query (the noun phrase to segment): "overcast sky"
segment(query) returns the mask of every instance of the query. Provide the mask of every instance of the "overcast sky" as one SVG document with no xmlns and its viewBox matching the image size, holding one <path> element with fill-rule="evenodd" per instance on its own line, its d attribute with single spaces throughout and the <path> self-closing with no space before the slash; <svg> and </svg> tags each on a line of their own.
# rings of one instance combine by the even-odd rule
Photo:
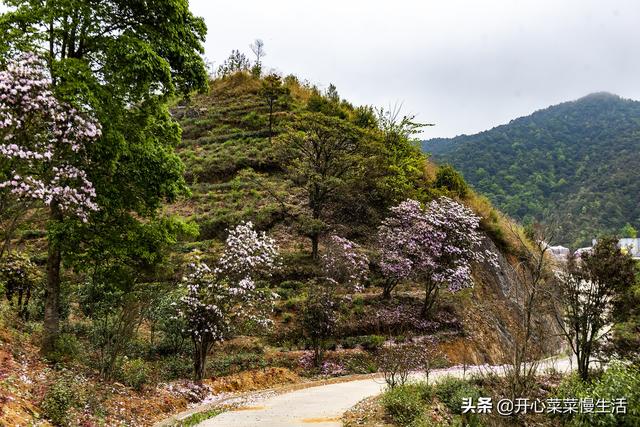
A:
<svg viewBox="0 0 640 427">
<path fill-rule="evenodd" d="M 217 67 L 234 48 L 251 55 L 249 45 L 256 37 L 265 41 L 265 66 L 286 74 L 293 73 L 324 89 L 333 82 L 343 97 L 356 104 L 387 106 L 402 102 L 405 112 L 417 114 L 419 120 L 437 124 L 423 133 L 425 138 L 478 132 L 559 102 L 575 99 L 595 91 L 608 91 L 627 98 L 640 99 L 640 0 L 414 0 L 321 0 L 238 0 L 232 1 L 190 0 L 194 14 L 204 17 L 209 30 L 206 45 L 206 55 Z"/>
</svg>

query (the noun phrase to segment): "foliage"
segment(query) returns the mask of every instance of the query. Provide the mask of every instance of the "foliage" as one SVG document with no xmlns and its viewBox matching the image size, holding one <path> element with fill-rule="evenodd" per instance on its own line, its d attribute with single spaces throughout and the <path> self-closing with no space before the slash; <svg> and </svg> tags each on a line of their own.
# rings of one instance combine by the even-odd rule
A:
<svg viewBox="0 0 640 427">
<path fill-rule="evenodd" d="M 627 404 L 627 414 L 591 414 L 585 413 L 572 415 L 567 424 L 573 426 L 637 426 L 640 422 L 640 408 L 637 404 L 640 400 L 640 372 L 636 366 L 613 361 L 602 373 L 600 377 L 595 379 L 591 382 L 583 382 L 578 375 L 570 375 L 565 378 L 554 394 L 559 398 L 573 398 L 582 399 L 587 398 L 594 399 L 594 403 L 599 399 L 605 399 L 611 402 L 621 398 L 626 398 Z M 568 415 L 562 413 L 563 417 Z"/>
<path fill-rule="evenodd" d="M 18 294 L 17 303 L 17 307 L 18 313 L 24 318 L 28 317 L 27 307 L 34 287 L 41 279 L 40 273 L 36 266 L 31 260 L 27 254 L 20 252 L 18 253 L 12 253 L 3 258 L 0 258 L 0 281 L 4 283 L 4 289 L 6 297 L 10 304 L 13 304 L 13 298 L 14 294 Z"/>
<path fill-rule="evenodd" d="M 472 398 L 474 402 L 482 395 L 481 391 L 475 386 L 468 381 L 450 376 L 445 377 L 440 379 L 434 387 L 434 393 L 445 405 L 453 414 L 461 414 L 461 408 L 464 398 Z"/>
<path fill-rule="evenodd" d="M 214 408 L 203 412 L 199 412 L 191 415 L 182 420 L 179 421 L 172 425 L 172 427 L 191 427 L 196 426 L 207 420 L 212 418 L 218 415 L 224 411 L 218 408 Z"/>
<path fill-rule="evenodd" d="M 304 231 L 312 241 L 312 257 L 317 260 L 319 237 L 326 228 L 327 210 L 329 204 L 346 185 L 358 179 L 365 172 L 357 166 L 363 154 L 363 133 L 358 128 L 337 118 L 317 113 L 306 113 L 297 118 L 290 131 L 281 137 L 280 144 L 284 163 L 289 165 L 288 170 L 295 185 L 305 190 L 308 201 L 308 211 L 302 219 Z"/>
<path fill-rule="evenodd" d="M 552 224 L 558 229 L 558 243 L 576 248 L 589 245 L 592 239 L 602 234 L 618 233 L 626 223 L 639 227 L 640 208 L 637 202 L 640 192 L 640 180 L 637 173 L 640 167 L 637 133 L 640 126 L 636 119 L 640 113 L 640 102 L 624 99 L 605 93 L 595 93 L 572 102 L 563 103 L 514 120 L 509 123 L 475 135 L 464 135 L 449 139 L 436 139 L 423 142 L 422 149 L 433 154 L 436 161 L 453 165 L 477 191 L 488 196 L 495 205 L 510 216 L 524 222 L 540 222 Z"/>
<path fill-rule="evenodd" d="M 149 382 L 150 373 L 150 369 L 146 362 L 138 357 L 133 359 L 127 359 L 123 362 L 120 375 L 123 383 L 137 390 L 141 390 L 144 385 Z"/>
<path fill-rule="evenodd" d="M 71 0 L 49 7 L 33 1 L 9 0 L 4 2 L 8 7 L 0 18 L 0 54 L 3 63 L 22 52 L 38 52 L 46 59 L 56 97 L 80 110 L 86 108 L 101 126 L 100 136 L 87 148 L 87 159 L 92 166 L 86 170 L 86 181 L 92 183 L 91 201 L 100 207 L 87 224 L 64 220 L 54 209 L 49 229 L 49 247 L 44 337 L 42 345 L 44 352 L 50 348 L 59 330 L 59 304 L 62 257 L 68 258 L 79 269 L 89 269 L 102 261 L 102 254 L 118 251 L 136 259 L 139 250 L 136 237 L 156 224 L 157 211 L 162 202 L 186 193 L 182 164 L 173 149 L 180 139 L 180 128 L 167 109 L 168 97 L 206 88 L 208 78 L 201 55 L 206 29 L 203 19 L 191 15 L 187 0 L 153 0 L 142 4 L 112 0 L 101 1 L 99 5 L 83 0 Z M 61 167 L 61 173 L 74 180 L 85 181 L 84 176 Z M 165 242 L 175 238 L 175 229 L 165 228 Z M 60 144 L 55 148 L 73 151 L 75 144 Z M 120 243 L 128 237 L 134 237 L 127 246 Z M 91 130 L 87 136 L 98 136 Z"/>
<path fill-rule="evenodd" d="M 251 67 L 250 62 L 246 55 L 238 50 L 233 50 L 229 56 L 219 67 L 217 71 L 217 75 L 221 77 L 229 76 L 238 72 L 249 71 Z"/>
<path fill-rule="evenodd" d="M 327 339 L 335 333 L 337 324 L 337 313 L 338 303 L 330 286 L 324 286 L 316 284 L 311 290 L 304 304 L 301 320 L 301 325 L 305 336 L 311 345 L 313 352 L 313 365 L 318 368 L 321 363 Z"/>
<path fill-rule="evenodd" d="M 81 353 L 81 343 L 75 335 L 70 333 L 61 333 L 56 340 L 52 351 L 47 354 L 47 360 L 55 364 L 67 363 L 78 359 Z"/>
<path fill-rule="evenodd" d="M 77 397 L 75 393 L 73 381 L 69 376 L 62 376 L 52 383 L 45 393 L 41 406 L 43 413 L 54 425 L 61 426 L 69 425 L 69 411 L 73 408 L 76 403 Z"/>
<path fill-rule="evenodd" d="M 401 426 L 409 426 L 420 418 L 424 411 L 427 403 L 431 401 L 433 395 L 433 391 L 431 387 L 425 383 L 418 383 L 414 384 L 401 385 L 388 389 L 382 396 L 382 404 L 395 423 Z"/>
<path fill-rule="evenodd" d="M 613 321 L 623 322 L 629 317 L 629 303 L 627 293 L 636 283 L 634 262 L 630 255 L 623 253 L 617 246 L 617 238 L 603 238 L 597 242 L 591 251 L 582 254 L 580 262 L 576 262 L 573 256 L 569 257 L 565 271 L 559 273 L 560 289 L 560 298 L 564 311 L 564 322 L 559 322 L 565 337 L 577 359 L 579 374 L 584 381 L 588 379 L 590 361 L 595 354 L 601 351 L 603 342 L 606 337 L 606 326 Z M 614 348 L 619 346 L 618 353 L 631 354 L 623 350 L 627 347 L 621 340 L 614 340 Z"/>
<path fill-rule="evenodd" d="M 450 165 L 444 165 L 439 167 L 436 173 L 436 177 L 434 183 L 434 187 L 446 190 L 447 193 L 458 198 L 463 198 L 468 194 L 469 190 L 467 183 L 464 180 L 461 174 Z"/>
</svg>

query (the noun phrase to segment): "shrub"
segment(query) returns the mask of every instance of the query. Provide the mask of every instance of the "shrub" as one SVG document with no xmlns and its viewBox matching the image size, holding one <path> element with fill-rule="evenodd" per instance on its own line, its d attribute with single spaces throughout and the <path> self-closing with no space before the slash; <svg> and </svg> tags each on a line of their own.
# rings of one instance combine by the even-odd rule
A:
<svg viewBox="0 0 640 427">
<path fill-rule="evenodd" d="M 75 404 L 76 398 L 75 392 L 73 387 L 72 380 L 63 377 L 56 380 L 45 393 L 41 406 L 43 413 L 54 425 L 63 426 L 69 424 L 69 412 Z"/>
<path fill-rule="evenodd" d="M 567 424 L 573 426 L 636 426 L 640 425 L 640 386 L 640 371 L 637 366 L 626 365 L 621 362 L 612 362 L 608 368 L 602 373 L 600 377 L 589 383 L 582 382 L 576 373 L 565 378 L 556 392 L 556 397 L 563 398 L 582 398 L 605 399 L 611 402 L 619 398 L 627 398 L 627 414 L 598 414 L 575 414 Z M 568 414 L 562 414 L 563 418 Z"/>
<path fill-rule="evenodd" d="M 80 343 L 75 335 L 68 333 L 63 333 L 59 335 L 54 344 L 53 350 L 47 354 L 47 359 L 51 362 L 55 364 L 72 361 L 77 359 L 80 352 Z"/>
<path fill-rule="evenodd" d="M 430 387 L 424 383 L 419 383 L 415 384 L 403 385 L 388 389 L 382 396 L 382 404 L 389 416 L 400 426 L 408 426 L 420 419 L 425 407 L 432 397 L 432 392 Z"/>
<path fill-rule="evenodd" d="M 467 381 L 449 376 L 441 379 L 435 387 L 435 394 L 453 414 L 462 414 L 461 407 L 464 398 L 472 398 L 475 402 L 481 395 L 481 390 L 476 386 Z"/>
<path fill-rule="evenodd" d="M 362 337 L 361 343 L 362 347 L 366 350 L 372 351 L 378 349 L 383 345 L 385 341 L 385 337 L 378 335 L 370 335 L 368 336 Z"/>
<path fill-rule="evenodd" d="M 161 369 L 163 380 L 169 381 L 177 379 L 189 378 L 193 375 L 192 359 L 178 355 L 171 355 L 171 356 L 164 358 L 161 363 L 162 368 Z"/>
<path fill-rule="evenodd" d="M 133 359 L 125 359 L 122 365 L 121 374 L 122 381 L 127 385 L 137 390 L 141 390 L 143 386 L 149 382 L 149 368 L 147 364 L 144 360 L 137 358 Z"/>
</svg>

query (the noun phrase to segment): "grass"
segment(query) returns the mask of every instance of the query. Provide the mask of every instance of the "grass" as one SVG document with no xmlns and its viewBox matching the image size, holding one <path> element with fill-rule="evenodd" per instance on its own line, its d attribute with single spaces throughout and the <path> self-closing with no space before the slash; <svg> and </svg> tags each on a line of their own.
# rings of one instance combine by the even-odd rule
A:
<svg viewBox="0 0 640 427">
<path fill-rule="evenodd" d="M 220 408 L 214 408 L 203 412 L 199 412 L 191 415 L 183 420 L 178 421 L 171 426 L 173 427 L 190 427 L 195 426 L 202 422 L 215 417 L 224 411 Z"/>
</svg>

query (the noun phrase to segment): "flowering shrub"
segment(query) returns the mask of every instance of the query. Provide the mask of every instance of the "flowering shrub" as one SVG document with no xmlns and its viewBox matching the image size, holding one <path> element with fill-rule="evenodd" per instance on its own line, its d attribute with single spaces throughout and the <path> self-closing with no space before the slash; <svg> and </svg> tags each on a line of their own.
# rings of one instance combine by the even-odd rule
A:
<svg viewBox="0 0 640 427">
<path fill-rule="evenodd" d="M 345 285 L 354 291 L 358 292 L 363 290 L 363 282 L 368 278 L 369 261 L 359 245 L 345 238 L 334 235 L 332 235 L 327 244 L 326 251 L 321 258 L 322 263 L 325 275 L 332 282 Z"/>
<path fill-rule="evenodd" d="M 245 223 L 230 231 L 219 267 L 213 270 L 196 256 L 193 262 L 189 264 L 190 271 L 182 280 L 186 293 L 180 300 L 179 314 L 186 320 L 186 332 L 190 335 L 194 345 L 194 368 L 196 379 L 201 380 L 204 376 L 207 356 L 214 344 L 232 336 L 237 328 L 248 322 L 264 327 L 268 326 L 270 322 L 268 315 L 273 308 L 272 301 L 277 296 L 265 289 L 258 288 L 252 276 L 260 270 L 266 273 L 277 264 L 277 249 L 274 241 L 265 235 L 256 233 L 251 223 Z"/>
<path fill-rule="evenodd" d="M 51 91 L 52 82 L 43 62 L 34 54 L 25 54 L 15 61 L 9 63 L 6 70 L 0 72 L 0 167 L 9 174 L 0 175 L 0 192 L 6 192 L 19 199 L 39 200 L 62 211 L 72 213 L 86 222 L 89 212 L 99 210 L 94 200 L 97 195 L 83 168 L 86 164 L 85 146 L 101 136 L 101 128 L 95 120 L 73 107 L 57 100 Z"/>
<path fill-rule="evenodd" d="M 479 226 L 479 218 L 467 207 L 447 197 L 442 197 L 431 202 L 423 209 L 418 201 L 409 199 L 392 208 L 390 216 L 383 222 L 378 231 L 378 240 L 381 254 L 380 268 L 388 283 L 397 283 L 404 280 L 419 280 L 425 283 L 426 295 L 423 310 L 423 315 L 427 314 L 434 302 L 439 289 L 444 286 L 453 292 L 473 285 L 470 266 L 471 261 L 481 261 L 492 255 L 480 250 L 482 237 L 478 230 Z"/>
</svg>

